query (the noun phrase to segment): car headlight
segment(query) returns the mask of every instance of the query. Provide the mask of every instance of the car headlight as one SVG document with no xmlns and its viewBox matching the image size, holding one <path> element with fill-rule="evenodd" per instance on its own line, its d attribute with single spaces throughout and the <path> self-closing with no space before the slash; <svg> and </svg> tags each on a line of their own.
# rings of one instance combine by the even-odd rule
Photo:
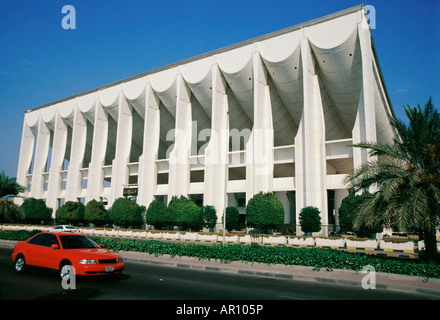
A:
<svg viewBox="0 0 440 320">
<path fill-rule="evenodd" d="M 122 257 L 117 259 L 117 263 L 119 263 L 123 262 L 123 258 Z"/>
<path fill-rule="evenodd" d="M 96 264 L 96 260 L 91 260 L 83 259 L 79 261 L 79 264 Z"/>
</svg>

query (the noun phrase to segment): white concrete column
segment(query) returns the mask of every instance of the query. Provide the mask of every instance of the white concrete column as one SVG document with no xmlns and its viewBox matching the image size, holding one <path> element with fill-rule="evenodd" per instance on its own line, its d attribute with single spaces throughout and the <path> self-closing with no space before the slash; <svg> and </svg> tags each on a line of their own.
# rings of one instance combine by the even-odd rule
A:
<svg viewBox="0 0 440 320">
<path fill-rule="evenodd" d="M 123 186 L 127 184 L 129 173 L 127 165 L 129 161 L 131 146 L 133 128 L 132 113 L 131 107 L 122 92 L 119 93 L 117 131 L 116 142 L 115 157 L 112 163 L 111 198 L 108 203 L 113 203 L 118 198 L 123 196 Z"/>
<path fill-rule="evenodd" d="M 48 157 L 49 148 L 50 144 L 51 133 L 49 128 L 45 122 L 43 121 L 41 115 L 38 121 L 37 141 L 35 152 L 34 162 L 32 176 L 32 181 L 31 190 L 28 197 L 43 198 L 44 188 L 44 182 L 43 175 Z"/>
<path fill-rule="evenodd" d="M 103 167 L 106 150 L 108 134 L 108 116 L 99 101 L 97 100 L 95 104 L 95 112 L 94 127 L 92 149 L 91 161 L 89 166 L 88 177 L 87 201 L 94 199 L 99 200 L 100 195 L 103 193 L 103 182 L 104 176 L 102 166 Z"/>
<path fill-rule="evenodd" d="M 353 133 L 353 142 L 354 144 L 362 142 L 377 142 L 374 95 L 374 85 L 373 60 L 374 58 L 371 46 L 371 37 L 367 21 L 364 21 L 358 25 L 358 32 L 359 36 L 362 60 L 362 85 L 361 92 Z M 372 157 L 368 154 L 368 150 L 358 148 L 354 148 L 353 152 L 354 164 L 355 169 L 359 167 L 365 162 L 376 160 L 376 157 Z"/>
<path fill-rule="evenodd" d="M 325 144 L 325 126 L 318 78 L 315 72 L 315 66 L 312 57 L 310 45 L 307 39 L 301 39 L 301 57 L 303 68 L 303 92 L 304 102 L 303 111 L 297 135 L 295 139 L 295 157 L 296 179 L 296 213 L 298 215 L 302 208 L 309 206 L 317 207 L 321 213 L 321 222 L 323 226 L 323 231 L 327 232 L 328 217 L 327 212 L 326 171 Z M 301 230 L 298 226 L 296 234 L 301 234 Z M 299 218 L 297 215 L 297 222 Z"/>
<path fill-rule="evenodd" d="M 177 91 L 176 117 L 175 136 L 175 142 L 174 147 L 170 154 L 169 177 L 169 195 L 168 199 L 170 200 L 172 196 L 188 195 L 189 184 L 190 180 L 190 166 L 189 159 L 191 144 L 192 127 L 191 104 L 190 100 L 191 92 L 185 83 L 181 74 L 178 74 L 176 79 Z"/>
<path fill-rule="evenodd" d="M 159 99 L 154 93 L 149 83 L 148 82 L 145 92 L 145 111 L 144 130 L 143 153 L 139 159 L 138 190 L 138 203 L 147 207 L 147 209 L 152 200 L 153 202 L 155 189 L 157 185 L 157 167 L 155 162 L 158 157 L 158 152 L 160 136 L 160 120 Z"/>
<path fill-rule="evenodd" d="M 228 159 L 229 128 L 228 111 L 228 101 L 226 93 L 226 84 L 217 65 L 212 65 L 212 108 L 211 131 L 210 141 L 205 151 L 205 177 L 204 181 L 205 185 L 204 202 L 205 205 L 213 205 L 216 209 L 218 227 L 221 228 L 223 213 L 227 204 L 227 197 L 226 193 L 227 181 Z"/>
<path fill-rule="evenodd" d="M 68 201 L 76 201 L 76 200 L 81 192 L 82 175 L 80 171 L 83 163 L 87 139 L 87 122 L 85 118 L 80 111 L 78 106 L 75 106 L 73 123 L 72 130 L 72 140 L 70 158 L 69 166 L 67 172 L 66 195 L 65 200 Z"/>
<path fill-rule="evenodd" d="M 249 201 L 253 196 L 255 194 L 254 189 L 255 186 L 254 181 L 255 176 L 254 173 L 255 168 L 254 167 L 254 139 L 255 131 L 252 129 L 248 140 L 245 147 L 246 178 L 246 185 L 245 189 L 246 193 L 246 203 L 250 202 Z"/>
<path fill-rule="evenodd" d="M 68 130 L 67 125 L 58 112 L 56 113 L 55 119 L 53 141 L 52 154 L 50 167 L 49 172 L 48 186 L 47 193 L 46 205 L 52 208 L 57 209 L 57 198 L 61 191 L 61 179 L 60 170 L 61 170 L 66 150 L 67 138 Z"/>
<path fill-rule="evenodd" d="M 17 170 L 17 183 L 27 189 L 29 182 L 27 177 L 31 164 L 34 150 L 35 138 L 32 128 L 29 127 L 26 122 L 26 114 L 23 123 L 23 127 L 22 134 L 20 151 Z M 21 198 L 17 198 L 14 200 L 16 204 L 21 205 L 24 199 Z M 26 195 L 27 191 L 23 194 Z"/>
<path fill-rule="evenodd" d="M 271 105 L 269 87 L 267 83 L 267 72 L 265 69 L 259 53 L 255 52 L 253 55 L 253 76 L 254 98 L 254 115 L 253 138 L 253 194 L 261 192 L 270 192 L 273 188 L 273 151 L 274 139 L 272 113 L 272 109 Z"/>
</svg>

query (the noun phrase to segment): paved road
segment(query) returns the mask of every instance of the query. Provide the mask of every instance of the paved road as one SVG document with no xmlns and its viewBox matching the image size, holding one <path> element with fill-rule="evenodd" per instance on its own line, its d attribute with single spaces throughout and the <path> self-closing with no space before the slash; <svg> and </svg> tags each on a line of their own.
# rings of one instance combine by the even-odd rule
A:
<svg viewBox="0 0 440 320">
<path fill-rule="evenodd" d="M 433 297 L 424 295 L 390 291 L 378 289 L 372 290 L 366 290 L 354 286 L 281 279 L 264 278 L 240 274 L 232 274 L 163 266 L 159 265 L 149 265 L 130 262 L 126 263 L 126 268 L 120 277 L 112 278 L 97 278 L 77 279 L 76 290 L 63 290 L 61 283 L 56 273 L 40 270 L 34 270 L 24 275 L 15 274 L 10 256 L 11 248 L 0 248 L 0 281 L 1 299 L 12 300 L 57 299 L 106 300 L 242 300 L 299 300 L 322 299 L 340 300 L 345 299 L 377 299 L 381 300 L 396 299 L 428 299 Z"/>
</svg>

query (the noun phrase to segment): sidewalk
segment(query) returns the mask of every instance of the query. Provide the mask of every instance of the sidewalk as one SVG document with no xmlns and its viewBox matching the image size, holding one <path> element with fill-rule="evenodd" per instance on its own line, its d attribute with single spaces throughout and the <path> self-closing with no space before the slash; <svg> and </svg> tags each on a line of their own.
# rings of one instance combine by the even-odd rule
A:
<svg viewBox="0 0 440 320">
<path fill-rule="evenodd" d="M 269 265 L 257 263 L 246 263 L 238 262 L 224 263 L 217 261 L 198 260 L 197 258 L 187 257 L 173 257 L 166 255 L 156 257 L 147 253 L 119 251 L 119 254 L 128 262 L 148 264 L 207 271 L 249 275 L 259 277 L 265 277 L 290 280 L 305 281 L 322 282 L 335 284 L 356 286 L 362 289 L 362 279 L 370 274 L 348 270 L 334 270 L 328 271 L 324 269 L 314 271 L 312 267 L 301 266 Z M 440 279 L 430 278 L 426 280 L 422 277 L 382 273 L 377 272 L 376 275 L 376 288 L 410 293 L 426 294 L 440 298 Z M 15 245 L 16 241 L 12 241 L 0 240 L 0 247 L 13 249 Z"/>
</svg>

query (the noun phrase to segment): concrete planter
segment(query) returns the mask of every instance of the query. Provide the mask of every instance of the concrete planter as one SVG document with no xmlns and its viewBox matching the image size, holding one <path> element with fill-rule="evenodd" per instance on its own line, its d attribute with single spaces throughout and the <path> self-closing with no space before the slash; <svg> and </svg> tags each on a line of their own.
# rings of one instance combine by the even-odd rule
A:
<svg viewBox="0 0 440 320">
<path fill-rule="evenodd" d="M 194 241 L 198 240 L 198 233 L 195 233 L 188 232 L 180 234 L 180 240 L 189 241 Z"/>
<path fill-rule="evenodd" d="M 102 230 L 88 229 L 80 229 L 81 233 L 89 235 L 101 236 L 105 236 L 106 234 L 106 230 Z"/>
<path fill-rule="evenodd" d="M 106 231 L 102 234 L 106 236 L 114 237 L 118 236 L 118 232 L 116 230 L 112 229 L 113 230 L 104 230 Z"/>
<path fill-rule="evenodd" d="M 119 230 L 118 233 L 119 236 L 122 237 L 132 237 L 133 233 L 132 231 L 127 231 Z"/>
<path fill-rule="evenodd" d="M 162 235 L 162 239 L 167 240 L 179 240 L 180 238 L 180 233 L 176 232 L 176 233 L 163 232 Z"/>
<path fill-rule="evenodd" d="M 163 235 L 163 233 L 161 232 L 147 232 L 147 236 L 148 238 L 159 239 L 157 240 L 162 239 Z"/>
<path fill-rule="evenodd" d="M 239 242 L 241 243 L 248 244 L 258 242 L 260 241 L 260 238 L 254 238 L 249 235 L 243 235 L 245 236 L 240 236 L 239 238 Z"/>
<path fill-rule="evenodd" d="M 338 248 L 345 247 L 346 242 L 345 239 L 334 239 L 320 238 L 316 238 L 315 241 L 315 245 L 321 247 L 327 247 Z"/>
<path fill-rule="evenodd" d="M 147 232 L 145 231 L 143 232 L 137 232 L 136 236 L 140 238 L 146 238 L 147 236 Z"/>
<path fill-rule="evenodd" d="M 287 241 L 286 237 L 280 237 L 271 236 L 267 237 L 263 237 L 263 243 L 266 244 L 275 244 L 273 245 L 283 244 L 283 245 L 287 243 Z"/>
<path fill-rule="evenodd" d="M 239 236 L 235 235 L 236 236 L 225 236 L 225 241 L 227 242 L 231 242 L 236 243 L 234 242 L 239 242 Z"/>
<path fill-rule="evenodd" d="M 419 250 L 423 250 L 425 246 L 424 245 L 424 240 L 420 240 L 422 241 L 418 241 L 418 248 Z M 437 243 L 437 248 L 440 252 L 440 243 Z"/>
<path fill-rule="evenodd" d="M 308 238 L 288 238 L 288 243 L 289 245 L 300 246 L 315 246 L 315 239 L 311 237 L 306 237 Z"/>
<path fill-rule="evenodd" d="M 358 249 L 356 248 L 363 249 L 369 249 L 373 250 L 378 248 L 378 241 L 376 240 L 354 240 L 346 239 L 346 245 L 347 249 Z"/>
<path fill-rule="evenodd" d="M 381 240 L 379 243 L 379 248 L 385 251 L 392 251 L 396 250 L 401 251 L 407 251 L 414 252 L 415 249 L 414 242 L 411 241 L 402 243 L 398 243 L 388 242 Z"/>
<path fill-rule="evenodd" d="M 199 234 L 198 239 L 199 241 L 204 242 L 217 242 L 218 240 L 218 235 L 214 234 L 210 235 L 207 235 Z"/>
</svg>

